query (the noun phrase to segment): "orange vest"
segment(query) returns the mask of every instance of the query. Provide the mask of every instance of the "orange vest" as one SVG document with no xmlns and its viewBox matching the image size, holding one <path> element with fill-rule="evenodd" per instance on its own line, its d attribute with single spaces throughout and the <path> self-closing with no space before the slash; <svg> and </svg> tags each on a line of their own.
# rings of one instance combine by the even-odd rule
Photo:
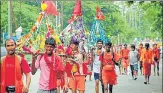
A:
<svg viewBox="0 0 163 93">
<path fill-rule="evenodd" d="M 16 55 L 15 54 L 16 59 L 15 57 L 15 84 L 16 92 L 14 93 L 22 93 L 23 83 L 22 76 L 21 65 L 20 67 L 21 61 L 21 57 Z M 0 85 L 1 89 L 1 93 L 7 93 L 4 91 L 6 91 L 5 76 L 5 65 L 6 63 L 5 62 L 6 56 L 5 56 L 1 58 L 1 84 Z"/>
</svg>

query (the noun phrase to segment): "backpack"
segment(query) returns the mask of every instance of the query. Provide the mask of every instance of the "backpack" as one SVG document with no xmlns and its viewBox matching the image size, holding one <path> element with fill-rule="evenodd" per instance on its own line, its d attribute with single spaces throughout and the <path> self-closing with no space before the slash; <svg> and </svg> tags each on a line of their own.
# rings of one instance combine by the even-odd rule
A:
<svg viewBox="0 0 163 93">
<path fill-rule="evenodd" d="M 114 52 L 112 52 L 112 57 L 113 55 L 112 60 L 114 63 L 114 65 L 119 66 L 119 62 L 118 64 L 114 59 Z M 104 52 L 102 52 L 102 62 L 104 58 Z"/>
</svg>

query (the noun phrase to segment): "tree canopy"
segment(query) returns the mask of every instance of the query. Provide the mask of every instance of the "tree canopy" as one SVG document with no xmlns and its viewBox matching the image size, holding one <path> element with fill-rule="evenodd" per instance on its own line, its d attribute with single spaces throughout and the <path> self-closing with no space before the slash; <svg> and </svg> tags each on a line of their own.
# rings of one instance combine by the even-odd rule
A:
<svg viewBox="0 0 163 93">
<path fill-rule="evenodd" d="M 153 39 L 157 38 L 155 37 L 161 38 L 162 28 L 162 3 L 158 1 L 157 2 L 149 1 L 138 2 L 134 1 L 130 2 L 122 1 L 102 1 L 104 2 L 96 1 L 82 1 L 82 8 L 84 24 L 86 31 L 90 31 L 94 20 L 95 20 L 96 11 L 96 7 L 99 6 L 101 9 L 106 18 L 103 22 L 102 20 L 101 23 L 107 37 L 112 38 L 112 39 L 114 43 L 117 43 L 118 37 L 120 38 L 122 42 L 127 43 L 131 43 L 134 39 L 135 38 L 142 39 L 146 37 Z M 20 7 L 20 2 L 16 1 L 12 1 L 12 6 L 13 10 L 12 15 L 13 19 L 12 28 L 13 33 L 15 33 L 15 30 L 20 26 L 22 26 L 24 34 L 28 33 L 36 21 L 36 19 L 41 11 L 40 4 L 40 2 L 32 1 L 22 1 Z M 58 1 L 58 11 L 61 12 L 61 3 L 63 2 L 63 28 L 64 28 L 68 25 L 67 20 L 69 20 L 72 14 L 73 9 L 76 1 Z M 2 3 L 1 1 L 1 32 L 5 34 L 8 30 L 8 6 L 7 1 L 3 1 Z M 51 25 L 55 28 L 55 21 L 56 17 L 54 16 L 50 16 Z M 41 28 L 40 28 L 42 32 L 44 32 L 46 27 L 44 22 Z"/>
</svg>

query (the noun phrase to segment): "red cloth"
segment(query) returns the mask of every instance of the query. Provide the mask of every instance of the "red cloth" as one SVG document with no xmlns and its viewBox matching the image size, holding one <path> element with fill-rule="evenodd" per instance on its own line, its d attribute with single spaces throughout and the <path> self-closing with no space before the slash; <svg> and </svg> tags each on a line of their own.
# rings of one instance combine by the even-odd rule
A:
<svg viewBox="0 0 163 93">
<path fill-rule="evenodd" d="M 114 63 L 112 59 L 113 57 L 112 53 L 106 53 L 105 51 L 103 58 L 105 59 L 102 59 L 102 53 L 99 57 L 100 62 L 101 61 L 103 65 L 107 65 L 107 63 L 112 64 L 110 65 L 114 65 Z M 117 62 L 120 58 L 120 56 L 116 53 L 114 51 L 114 61 Z"/>
<path fill-rule="evenodd" d="M 142 58 L 143 62 L 152 63 L 153 61 L 153 54 L 152 49 L 147 49 L 149 50 L 144 49 L 142 56 Z"/>
<path fill-rule="evenodd" d="M 47 4 L 47 9 L 44 11 L 48 14 L 49 14 L 53 15 L 58 16 L 59 14 L 55 5 L 53 2 L 54 1 L 43 0 L 44 3 Z"/>
<path fill-rule="evenodd" d="M 102 69 L 102 79 L 104 84 L 110 84 L 114 85 L 117 84 L 117 76 L 115 70 L 109 71 L 105 71 L 107 70 Z M 107 64 L 114 65 L 114 62 L 112 60 L 113 57 L 111 53 L 104 53 L 103 60 L 102 58 L 102 54 L 100 55 L 99 60 L 102 62 L 103 66 L 103 67 L 107 65 Z M 116 53 L 114 53 L 115 55 L 114 56 L 116 60 L 117 60 L 115 56 L 116 56 Z"/>
<path fill-rule="evenodd" d="M 126 67 L 129 66 L 129 59 L 128 61 L 129 50 L 127 49 L 123 49 L 122 52 L 122 65 L 124 68 L 128 68 Z"/>
<path fill-rule="evenodd" d="M 81 4 L 81 0 L 77 0 L 76 3 L 75 7 L 74 8 L 73 13 L 71 17 L 72 18 L 68 20 L 68 24 L 69 23 L 73 22 L 76 18 L 78 16 L 82 16 L 82 11 Z"/>
<path fill-rule="evenodd" d="M 71 72 L 73 65 L 74 64 L 72 64 L 68 62 L 67 61 L 65 68 L 65 72 L 67 73 L 67 77 L 72 77 L 72 73 Z M 76 62 L 75 65 L 76 63 L 78 70 L 78 74 L 79 72 L 79 66 Z"/>
<path fill-rule="evenodd" d="M 144 74 L 145 75 L 149 75 L 150 77 L 151 73 L 151 64 L 150 63 L 146 63 L 146 61 L 143 65 L 144 69 L 143 68 Z"/>
<path fill-rule="evenodd" d="M 102 70 L 102 79 L 104 84 L 116 85 L 117 83 L 117 76 L 115 70 L 109 71 Z"/>
<path fill-rule="evenodd" d="M 138 51 L 139 57 L 141 58 L 144 48 L 139 48 Z M 142 61 L 141 59 L 140 61 Z"/>
<path fill-rule="evenodd" d="M 72 65 L 73 64 L 67 63 L 66 62 L 65 71 L 67 73 L 67 77 L 72 77 L 71 73 Z"/>
<path fill-rule="evenodd" d="M 15 57 L 12 57 L 6 56 L 6 86 L 10 86 L 15 85 Z M 22 59 L 21 66 L 23 74 L 24 73 L 29 73 L 30 71 L 30 70 L 29 66 L 27 62 L 23 57 Z"/>
<path fill-rule="evenodd" d="M 81 1 L 82 0 L 77 0 L 76 3 L 76 4 L 73 11 L 73 15 L 76 16 L 81 16 L 82 14 Z"/>
<path fill-rule="evenodd" d="M 158 59 L 160 59 L 160 53 L 158 48 L 154 48 L 153 51 L 153 56 L 157 58 Z"/>
<path fill-rule="evenodd" d="M 144 75 L 150 75 L 151 73 L 151 65 L 153 60 L 153 56 L 152 49 L 148 49 L 147 51 L 146 48 L 143 52 L 141 60 L 142 58 L 143 62 L 143 66 L 144 70 L 143 68 L 144 72 Z"/>
<path fill-rule="evenodd" d="M 61 45 L 57 47 L 58 49 L 57 48 L 58 52 L 57 50 L 58 54 L 64 54 L 65 51 L 63 46 Z"/>
<path fill-rule="evenodd" d="M 128 49 L 123 49 L 122 52 L 122 57 L 126 59 L 128 59 L 129 51 Z"/>
<path fill-rule="evenodd" d="M 101 61 L 103 65 L 107 65 L 108 63 L 112 65 L 114 65 L 114 62 L 112 60 L 113 57 L 111 53 L 104 53 L 103 57 L 102 58 L 102 53 L 99 57 L 100 62 Z"/>
<path fill-rule="evenodd" d="M 28 64 L 26 65 L 24 60 L 24 62 L 23 63 L 23 58 L 19 58 L 21 57 L 16 55 L 12 57 L 6 56 L 2 58 L 1 59 L 2 63 L 1 61 L 1 87 L 0 85 L 1 89 L 1 93 L 5 93 L 5 87 L 9 85 L 12 85 L 16 87 L 16 93 L 22 93 L 22 89 L 24 85 L 23 84 L 22 76 L 22 72 L 26 73 L 30 72 L 30 70 Z M 28 70 L 26 69 L 25 68 L 27 68 L 28 66 Z M 27 66 L 24 68 L 21 67 L 25 67 L 24 66 Z M 11 63 L 12 61 L 14 63 Z M 19 61 L 21 60 L 22 62 Z M 10 63 L 8 63 L 9 61 Z M 15 71 L 12 71 L 13 70 Z"/>
<path fill-rule="evenodd" d="M 61 45 L 57 47 L 59 48 L 57 49 L 62 49 L 60 50 L 64 51 L 64 47 Z"/>
<path fill-rule="evenodd" d="M 96 7 L 96 18 L 99 20 L 104 20 L 105 18 L 105 17 L 100 8 L 101 7 Z"/>
<path fill-rule="evenodd" d="M 85 62 L 82 64 L 83 68 L 83 74 L 87 75 L 91 75 L 92 73 L 90 70 L 89 72 L 90 64 L 89 62 Z"/>
<path fill-rule="evenodd" d="M 73 53 L 71 47 L 70 46 L 66 48 L 66 50 L 65 54 L 70 55 L 74 54 Z"/>
<path fill-rule="evenodd" d="M 57 83 L 53 83 L 57 81 L 57 76 L 56 78 L 57 74 L 56 76 L 56 71 L 63 71 L 64 69 L 63 65 L 61 61 L 60 57 L 54 56 L 54 54 L 52 55 L 51 60 L 52 61 L 48 60 L 46 52 L 43 56 L 44 56 L 45 61 L 47 64 L 50 70 L 50 76 L 49 85 L 49 89 L 53 89 L 57 87 Z M 53 65 L 54 63 L 55 62 L 55 65 Z M 55 57 L 55 60 L 54 59 Z"/>
</svg>

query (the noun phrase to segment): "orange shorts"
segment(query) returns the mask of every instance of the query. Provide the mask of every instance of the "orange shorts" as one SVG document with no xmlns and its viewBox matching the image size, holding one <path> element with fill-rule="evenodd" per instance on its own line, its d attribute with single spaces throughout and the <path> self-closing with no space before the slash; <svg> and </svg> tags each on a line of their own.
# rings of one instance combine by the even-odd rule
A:
<svg viewBox="0 0 163 93">
<path fill-rule="evenodd" d="M 61 85 L 61 79 L 57 79 L 57 87 L 60 87 Z"/>
<path fill-rule="evenodd" d="M 75 80 L 72 79 L 74 78 L 69 78 L 69 80 L 68 84 L 69 88 L 74 90 L 75 89 L 82 91 L 86 90 L 85 89 L 85 76 L 75 76 Z"/>
<path fill-rule="evenodd" d="M 117 76 L 115 70 L 109 71 L 103 69 L 102 72 L 102 80 L 104 84 L 116 85 L 117 83 Z"/>
<path fill-rule="evenodd" d="M 126 68 L 127 70 L 128 64 L 128 60 L 126 59 L 122 59 L 122 64 L 123 68 Z"/>
<path fill-rule="evenodd" d="M 149 75 L 150 77 L 151 73 L 151 63 L 144 62 L 143 67 L 144 65 L 144 70 L 143 68 L 144 72 L 144 75 Z"/>
</svg>

